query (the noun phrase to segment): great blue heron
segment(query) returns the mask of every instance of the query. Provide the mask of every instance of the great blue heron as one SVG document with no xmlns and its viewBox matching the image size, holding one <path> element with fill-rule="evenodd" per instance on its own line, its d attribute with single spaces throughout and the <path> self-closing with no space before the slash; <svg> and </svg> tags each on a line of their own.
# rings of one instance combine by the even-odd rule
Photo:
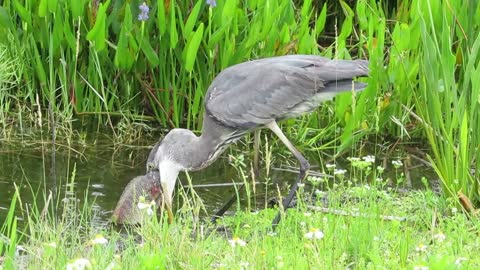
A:
<svg viewBox="0 0 480 270">
<path fill-rule="evenodd" d="M 363 89 L 368 85 L 360 82 L 354 82 L 353 77 L 368 76 L 368 60 L 331 60 L 323 57 L 310 55 L 288 55 L 245 62 L 230 67 L 220 72 L 209 87 L 204 100 L 205 109 L 202 132 L 199 137 L 187 129 L 173 129 L 152 149 L 147 162 L 147 170 L 158 169 L 168 211 L 171 211 L 172 196 L 179 171 L 191 171 L 203 169 L 213 162 L 229 145 L 251 131 L 266 127 L 273 131 L 298 160 L 300 165 L 299 174 L 288 195 L 282 202 L 285 210 L 295 195 L 298 185 L 304 178 L 309 167 L 309 163 L 287 138 L 278 126 L 277 121 L 295 117 L 314 111 L 323 101 L 331 99 L 340 92 L 353 90 L 358 91 Z M 273 226 L 277 225 L 281 216 L 279 212 L 273 222 Z"/>
</svg>

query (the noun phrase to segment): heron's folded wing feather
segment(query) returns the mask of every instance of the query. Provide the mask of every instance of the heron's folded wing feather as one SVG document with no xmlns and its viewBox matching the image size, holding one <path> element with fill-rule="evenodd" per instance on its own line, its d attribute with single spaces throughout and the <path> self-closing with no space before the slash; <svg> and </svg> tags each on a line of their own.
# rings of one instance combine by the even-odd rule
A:
<svg viewBox="0 0 480 270">
<path fill-rule="evenodd" d="M 301 112 L 303 108 L 296 107 L 300 104 L 311 101 L 314 96 L 324 91 L 328 91 L 325 96 L 332 96 L 338 92 L 352 90 L 352 78 L 358 76 L 366 76 L 368 72 L 368 62 L 361 60 L 352 61 L 342 60 L 331 60 L 317 56 L 296 55 L 263 59 L 244 63 L 227 68 L 217 76 L 207 92 L 205 103 L 207 113 L 222 124 L 237 128 L 252 128 L 276 120 L 286 118 L 295 107 L 296 113 Z M 366 85 L 362 85 L 353 88 L 360 90 Z"/>
<path fill-rule="evenodd" d="M 313 96 L 324 83 L 317 78 L 311 78 L 304 74 L 296 74 L 291 70 L 283 69 L 260 69 L 248 73 L 248 79 L 242 79 L 244 74 L 230 74 L 217 78 L 211 86 L 205 102 L 207 113 L 214 117 L 215 119 L 228 126 L 242 128 L 253 128 L 283 117 L 291 108 Z"/>
</svg>

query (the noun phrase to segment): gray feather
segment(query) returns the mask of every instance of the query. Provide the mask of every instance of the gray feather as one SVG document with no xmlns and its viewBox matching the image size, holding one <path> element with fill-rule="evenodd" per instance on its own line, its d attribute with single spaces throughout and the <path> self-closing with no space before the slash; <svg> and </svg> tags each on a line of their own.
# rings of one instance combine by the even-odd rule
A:
<svg viewBox="0 0 480 270">
<path fill-rule="evenodd" d="M 352 81 L 354 77 L 368 76 L 368 61 L 362 60 L 331 60 L 320 56 L 300 55 L 290 55 L 257 60 L 243 63 L 227 68 L 218 75 L 212 83 L 207 92 L 205 102 L 206 110 L 209 115 L 221 123 L 234 128 L 251 129 L 269 122 L 297 116 L 312 111 L 323 101 L 331 98 L 338 93 L 345 91 L 365 89 L 366 84 Z"/>
</svg>

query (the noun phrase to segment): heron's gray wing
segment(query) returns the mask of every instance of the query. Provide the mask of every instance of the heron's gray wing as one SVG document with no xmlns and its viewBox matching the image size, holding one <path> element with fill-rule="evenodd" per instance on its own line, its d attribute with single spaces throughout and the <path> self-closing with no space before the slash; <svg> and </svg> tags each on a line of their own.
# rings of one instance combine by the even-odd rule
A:
<svg viewBox="0 0 480 270">
<path fill-rule="evenodd" d="M 217 76 L 210 86 L 205 99 L 206 113 L 221 123 L 232 127 L 249 129 L 277 120 L 296 116 L 313 110 L 321 101 L 332 98 L 336 93 L 354 88 L 362 89 L 366 86 L 362 84 L 352 84 L 352 78 L 356 76 L 364 76 L 369 72 L 365 62 L 334 60 L 329 60 L 321 57 L 296 55 L 272 58 L 243 63 L 226 69 Z"/>
</svg>

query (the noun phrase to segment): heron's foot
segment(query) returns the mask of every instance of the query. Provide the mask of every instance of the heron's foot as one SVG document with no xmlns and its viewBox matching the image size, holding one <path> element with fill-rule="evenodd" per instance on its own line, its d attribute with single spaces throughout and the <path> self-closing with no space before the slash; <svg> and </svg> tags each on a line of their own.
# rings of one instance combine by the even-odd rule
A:
<svg viewBox="0 0 480 270">
<path fill-rule="evenodd" d="M 298 189 L 299 184 L 302 183 L 306 175 L 306 171 L 308 170 L 309 166 L 308 161 L 305 160 L 306 163 L 306 167 L 305 165 L 301 163 L 302 167 L 300 168 L 300 172 L 295 182 L 292 186 L 287 197 L 283 200 L 282 205 L 282 210 L 281 208 L 272 222 L 272 228 L 274 231 L 276 227 L 279 223 L 281 219 L 282 215 L 282 211 L 286 211 L 289 207 L 296 195 L 296 193 Z"/>
</svg>

